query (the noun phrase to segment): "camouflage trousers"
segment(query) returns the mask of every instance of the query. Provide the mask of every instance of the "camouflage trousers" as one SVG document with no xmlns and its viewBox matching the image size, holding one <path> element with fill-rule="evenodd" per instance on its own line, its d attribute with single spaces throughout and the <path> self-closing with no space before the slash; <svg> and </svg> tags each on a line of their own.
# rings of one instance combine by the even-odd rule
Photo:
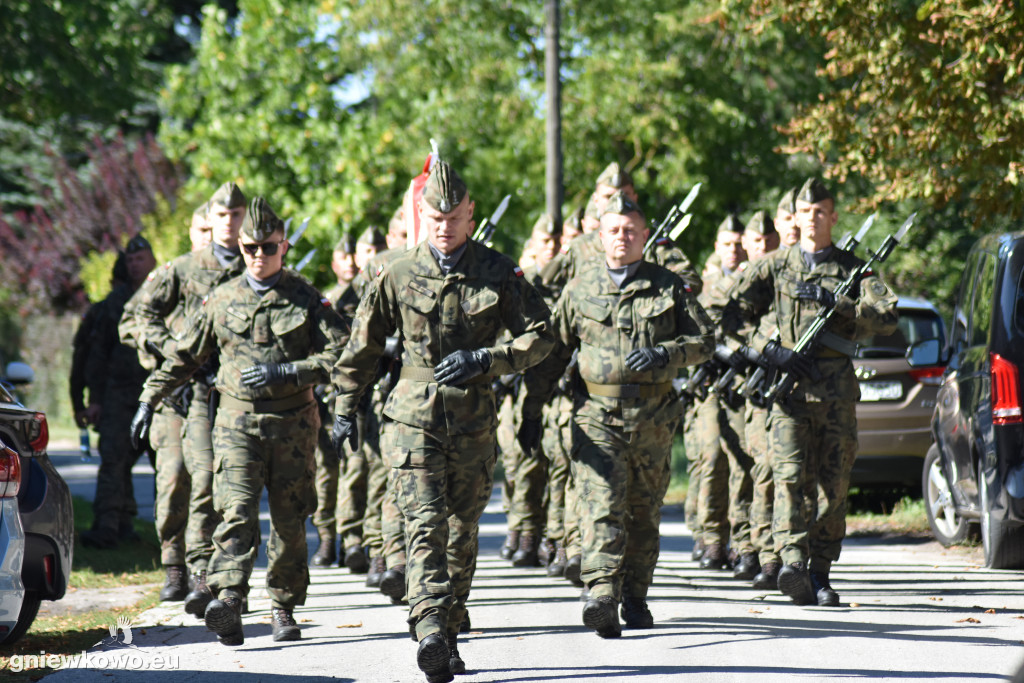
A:
<svg viewBox="0 0 1024 683">
<path fill-rule="evenodd" d="M 186 565 L 185 532 L 188 520 L 188 503 L 191 491 L 191 479 L 185 466 L 182 445 L 185 420 L 171 409 L 162 405 L 154 414 L 150 431 L 150 444 L 155 452 L 156 464 L 154 508 L 157 534 L 161 545 L 161 561 L 163 565 Z"/>
<path fill-rule="evenodd" d="M 575 423 L 572 475 L 577 487 L 583 552 L 581 577 L 589 589 L 591 597 L 609 596 L 618 601 L 625 595 L 644 599 L 651 584 L 660 549 L 660 532 L 661 508 L 670 478 L 671 445 L 676 422 L 644 424 L 634 431 L 627 431 L 578 414 Z"/>
<path fill-rule="evenodd" d="M 419 640 L 434 632 L 456 633 L 466 615 L 466 605 L 476 564 L 480 519 L 489 498 L 497 451 L 493 429 L 458 435 L 427 432 L 422 429 L 385 419 L 382 434 L 382 455 L 386 466 L 390 468 L 398 505 L 405 521 L 408 557 L 407 570 L 407 594 L 410 607 L 409 623 L 414 626 Z"/>
<path fill-rule="evenodd" d="M 545 536 L 553 541 L 565 543 L 566 539 L 568 490 L 571 484 L 570 469 L 570 462 L 572 423 L 572 399 L 562 395 L 556 395 L 552 402 L 546 408 L 544 414 L 545 427 L 542 439 L 542 449 L 547 459 L 547 483 Z"/>
<path fill-rule="evenodd" d="M 198 382 L 193 383 L 194 397 L 189 406 L 183 441 L 183 453 L 185 466 L 190 476 L 191 488 L 188 503 L 188 519 L 185 533 L 186 563 L 192 573 L 205 570 L 213 553 L 213 533 L 221 518 L 214 507 L 213 492 L 213 455 L 212 430 L 209 409 L 210 390 L 207 385 Z"/>
<path fill-rule="evenodd" d="M 698 437 L 700 441 L 701 468 L 697 515 L 703 541 L 706 546 L 730 543 L 735 552 L 742 554 L 755 551 L 750 539 L 749 509 L 752 496 L 751 459 L 746 450 L 744 407 L 732 408 L 715 395 L 709 395 L 698 409 Z"/>
<path fill-rule="evenodd" d="M 514 494 L 514 479 L 517 466 L 516 458 L 519 451 L 515 433 L 516 425 L 513 403 L 511 396 L 506 396 L 498 406 L 498 426 L 496 432 L 496 437 L 502 463 L 503 477 L 501 482 L 502 504 L 503 511 L 508 515 L 511 511 Z"/>
<path fill-rule="evenodd" d="M 379 424 L 375 414 L 373 418 L 374 428 L 364 436 L 364 451 L 368 467 L 367 476 L 365 513 L 363 518 L 362 543 L 371 557 L 383 556 L 382 512 L 387 482 L 387 469 L 383 466 L 379 446 Z"/>
<path fill-rule="evenodd" d="M 787 406 L 774 406 L 769 414 L 768 425 L 771 432 L 771 463 L 775 492 L 772 532 L 776 552 L 786 564 L 809 560 L 811 570 L 826 572 L 839 557 L 846 529 L 846 510 L 850 473 L 857 450 L 857 427 L 854 400 L 803 402 L 794 400 Z"/>
<path fill-rule="evenodd" d="M 313 523 L 323 537 L 340 538 L 343 549 L 363 544 L 363 525 L 367 507 L 368 480 L 371 463 L 372 448 L 367 445 L 368 436 L 377 442 L 379 432 L 376 415 L 361 411 L 357 415 L 357 427 L 359 431 L 360 445 L 354 452 L 348 453 L 342 466 L 335 454 L 330 439 L 330 429 L 322 411 L 321 418 L 323 425 L 319 431 L 315 483 L 318 505 L 313 517 Z"/>
<path fill-rule="evenodd" d="M 395 471 L 382 463 L 382 468 L 385 473 L 386 480 L 381 508 L 381 521 L 382 551 L 386 566 L 390 569 L 407 565 L 406 539 L 405 532 L 405 520 L 398 505 L 396 488 Z"/>
<path fill-rule="evenodd" d="M 759 560 L 762 566 L 770 562 L 781 562 L 775 551 L 771 530 L 774 502 L 774 486 L 770 461 L 769 431 L 767 425 L 768 413 L 766 409 L 757 407 L 748 403 L 746 409 L 746 435 L 748 451 L 753 460 L 751 475 L 753 488 L 750 509 L 750 523 L 751 541 L 759 556 Z"/>
<path fill-rule="evenodd" d="M 99 433 L 98 448 L 101 460 L 97 476 L 95 497 L 93 503 L 93 528 L 106 530 L 117 535 L 120 529 L 131 527 L 134 518 L 137 514 L 137 504 L 135 500 L 131 471 L 140 454 L 131 446 L 129 428 L 137 403 L 137 398 L 130 405 L 112 401 L 105 403 L 96 429 Z"/>
<path fill-rule="evenodd" d="M 210 560 L 207 581 L 214 596 L 233 595 L 243 597 L 248 594 L 250 577 L 259 546 L 259 509 L 263 488 L 267 488 L 270 511 L 270 537 L 267 544 L 267 589 L 274 607 L 288 609 L 304 604 L 309 581 L 305 524 L 307 516 L 316 508 L 313 481 L 316 440 L 320 422 L 316 404 L 311 402 L 307 406 L 279 413 L 254 414 L 235 410 L 219 409 L 213 433 L 215 459 L 214 476 L 214 505 L 223 518 L 213 534 L 214 552 Z"/>
<path fill-rule="evenodd" d="M 684 448 L 687 460 L 687 472 L 688 478 L 687 493 L 684 505 L 684 511 L 685 521 L 695 541 L 702 536 L 698 520 L 698 504 L 700 485 L 701 467 L 699 432 L 697 425 L 698 414 L 697 409 L 699 404 L 693 401 L 688 401 L 684 410 L 683 429 Z"/>
</svg>

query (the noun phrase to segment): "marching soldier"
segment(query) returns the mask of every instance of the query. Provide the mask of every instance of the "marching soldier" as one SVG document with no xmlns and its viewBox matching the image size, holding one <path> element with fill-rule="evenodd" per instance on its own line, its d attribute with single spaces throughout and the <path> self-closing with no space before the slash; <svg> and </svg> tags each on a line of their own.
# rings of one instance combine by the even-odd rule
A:
<svg viewBox="0 0 1024 683">
<path fill-rule="evenodd" d="M 796 245 L 800 240 L 800 232 L 796 220 L 795 198 L 799 188 L 792 188 L 785 193 L 779 201 L 773 222 L 780 237 L 780 247 L 790 247 Z"/>
</svg>

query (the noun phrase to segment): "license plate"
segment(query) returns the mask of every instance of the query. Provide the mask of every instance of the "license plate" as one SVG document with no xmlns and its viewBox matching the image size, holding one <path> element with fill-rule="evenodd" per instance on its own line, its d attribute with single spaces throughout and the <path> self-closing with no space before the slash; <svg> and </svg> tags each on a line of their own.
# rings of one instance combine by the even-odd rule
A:
<svg viewBox="0 0 1024 683">
<path fill-rule="evenodd" d="M 903 388 L 901 383 L 897 381 L 861 381 L 860 386 L 861 396 L 860 401 L 867 401 L 897 400 L 903 398 Z"/>
</svg>

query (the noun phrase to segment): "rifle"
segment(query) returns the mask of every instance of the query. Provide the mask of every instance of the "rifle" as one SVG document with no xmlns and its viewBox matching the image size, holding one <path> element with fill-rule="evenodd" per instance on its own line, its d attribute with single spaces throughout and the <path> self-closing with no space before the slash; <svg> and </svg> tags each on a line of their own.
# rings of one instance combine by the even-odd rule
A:
<svg viewBox="0 0 1024 683">
<path fill-rule="evenodd" d="M 871 270 L 874 264 L 884 262 L 901 242 L 912 225 L 917 213 L 913 213 L 903 224 L 895 235 L 889 234 L 876 252 L 868 251 L 870 257 L 863 265 L 856 269 L 836 288 L 835 295 L 848 295 Z M 823 308 L 797 342 L 793 350 L 805 357 L 809 357 L 817 351 L 827 327 L 835 315 L 835 307 Z M 789 397 L 798 379 L 790 372 L 780 370 L 779 375 L 764 394 L 765 405 L 769 406 L 780 398 Z"/>
<path fill-rule="evenodd" d="M 294 270 L 300 272 L 309 264 L 317 252 L 316 247 L 309 252 L 295 265 Z"/>
<path fill-rule="evenodd" d="M 472 239 L 488 246 L 489 247 L 498 223 L 508 207 L 512 195 L 506 195 L 499 204 L 490 217 L 484 219 L 473 234 Z"/>
<path fill-rule="evenodd" d="M 664 232 L 669 231 L 670 239 L 675 239 L 689 224 L 691 217 L 686 212 L 698 195 L 702 184 L 697 182 L 680 204 L 671 207 L 668 213 L 648 239 L 644 247 L 643 254 L 647 255 Z"/>
</svg>

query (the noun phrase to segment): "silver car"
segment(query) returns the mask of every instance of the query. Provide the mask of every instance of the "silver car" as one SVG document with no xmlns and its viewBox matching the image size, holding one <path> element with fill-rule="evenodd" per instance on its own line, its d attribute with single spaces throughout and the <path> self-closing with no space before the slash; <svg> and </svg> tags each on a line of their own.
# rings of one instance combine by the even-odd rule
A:
<svg viewBox="0 0 1024 683">
<path fill-rule="evenodd" d="M 0 642 L 4 641 L 17 627 L 25 596 L 25 590 L 21 575 L 25 550 L 25 537 L 18 509 L 17 495 L 20 483 L 20 459 L 17 453 L 0 440 Z"/>
</svg>

